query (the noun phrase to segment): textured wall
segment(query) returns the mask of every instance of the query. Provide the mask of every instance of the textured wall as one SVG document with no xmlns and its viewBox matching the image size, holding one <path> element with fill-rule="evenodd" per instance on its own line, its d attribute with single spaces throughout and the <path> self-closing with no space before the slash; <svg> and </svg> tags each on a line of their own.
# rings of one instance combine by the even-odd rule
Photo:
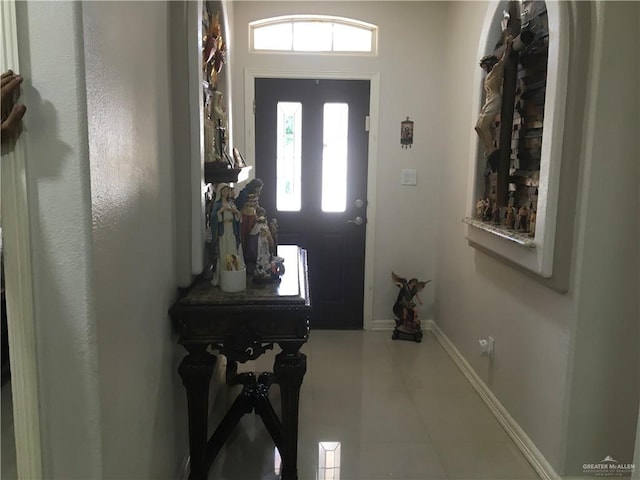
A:
<svg viewBox="0 0 640 480">
<path fill-rule="evenodd" d="M 32 239 L 32 257 L 42 442 L 43 472 L 45 478 L 99 478 L 101 470 L 100 399 L 98 393 L 96 336 L 96 317 L 93 307 L 93 289 L 91 275 L 91 214 L 81 16 L 80 4 L 69 2 L 16 2 L 21 73 L 25 78 L 22 98 L 28 107 L 23 134 L 27 159 L 27 182 Z"/>
<path fill-rule="evenodd" d="M 174 235 L 173 174 L 168 26 L 168 5 L 163 2 L 85 2 L 83 7 L 93 226 L 93 277 L 96 290 L 95 308 L 98 324 L 98 342 L 102 432 L 103 476 L 114 478 L 139 478 L 170 477 L 177 473 L 186 445 L 184 392 L 177 371 L 177 357 L 183 356 L 173 337 L 167 311 L 176 294 Z"/>
</svg>

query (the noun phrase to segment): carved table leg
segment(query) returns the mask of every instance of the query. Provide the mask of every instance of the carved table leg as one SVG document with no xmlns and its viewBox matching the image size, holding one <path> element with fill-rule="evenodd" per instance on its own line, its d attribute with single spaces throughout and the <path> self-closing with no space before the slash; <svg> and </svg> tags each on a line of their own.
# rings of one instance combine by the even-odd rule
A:
<svg viewBox="0 0 640 480">
<path fill-rule="evenodd" d="M 179 366 L 179 373 L 187 392 L 189 428 L 190 466 L 190 480 L 205 480 L 207 476 L 206 454 L 208 437 L 207 425 L 208 421 L 208 402 L 209 386 L 216 358 L 208 352 L 206 345 L 185 346 L 189 352 Z"/>
<path fill-rule="evenodd" d="M 282 480 L 297 480 L 297 451 L 299 395 L 301 386 L 306 369 L 306 355 L 298 351 L 303 343 L 284 344 L 280 344 L 282 351 L 275 357 L 274 372 L 281 390 L 282 416 L 283 440 L 283 449 L 280 453 L 282 458 Z"/>
</svg>

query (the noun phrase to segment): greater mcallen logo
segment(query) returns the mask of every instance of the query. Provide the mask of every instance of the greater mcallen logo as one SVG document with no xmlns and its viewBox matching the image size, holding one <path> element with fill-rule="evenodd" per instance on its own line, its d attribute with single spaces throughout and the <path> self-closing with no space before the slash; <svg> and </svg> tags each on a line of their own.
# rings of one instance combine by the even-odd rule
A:
<svg viewBox="0 0 640 480">
<path fill-rule="evenodd" d="M 583 464 L 583 472 L 587 474 L 592 474 L 596 476 L 622 476 L 631 473 L 635 470 L 635 464 L 628 464 L 620 463 L 608 455 L 598 463 L 592 464 Z"/>
</svg>

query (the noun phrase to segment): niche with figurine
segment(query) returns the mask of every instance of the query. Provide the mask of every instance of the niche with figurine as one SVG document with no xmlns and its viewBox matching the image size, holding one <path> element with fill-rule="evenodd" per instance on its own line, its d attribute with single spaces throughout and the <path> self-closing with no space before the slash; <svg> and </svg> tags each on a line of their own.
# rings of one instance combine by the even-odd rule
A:
<svg viewBox="0 0 640 480">
<path fill-rule="evenodd" d="M 202 121 L 204 144 L 204 166 L 205 182 L 215 184 L 219 182 L 236 182 L 246 178 L 248 169 L 245 161 L 238 149 L 231 146 L 233 139 L 230 128 L 231 105 L 230 101 L 231 91 L 228 71 L 225 65 L 227 58 L 227 44 L 225 34 L 225 3 L 220 1 L 203 1 L 202 6 L 202 59 L 201 64 L 203 79 L 203 117 Z"/>
<path fill-rule="evenodd" d="M 467 225 L 467 238 L 471 246 L 486 250 L 546 278 L 552 277 L 556 217 L 566 89 L 568 45 L 567 30 L 562 28 L 566 6 L 559 2 L 547 3 L 543 1 L 524 0 L 491 3 L 485 19 L 478 58 L 481 63 L 477 80 L 477 112 L 475 128 L 478 148 L 472 154 L 467 216 L 463 220 Z"/>
</svg>

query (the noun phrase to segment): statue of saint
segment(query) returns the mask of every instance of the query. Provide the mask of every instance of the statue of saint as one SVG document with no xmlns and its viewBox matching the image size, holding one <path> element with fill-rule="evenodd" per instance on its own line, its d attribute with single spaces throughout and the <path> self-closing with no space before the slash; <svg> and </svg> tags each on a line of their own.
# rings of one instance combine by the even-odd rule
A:
<svg viewBox="0 0 640 480">
<path fill-rule="evenodd" d="M 220 273 L 223 269 L 228 271 L 233 270 L 243 270 L 245 266 L 239 234 L 240 218 L 241 214 L 235 205 L 232 196 L 232 190 L 230 185 L 226 183 L 220 183 L 217 187 L 217 193 L 211 214 L 211 226 L 213 243 L 217 257 L 212 285 L 218 285 L 220 281 Z"/>
</svg>

